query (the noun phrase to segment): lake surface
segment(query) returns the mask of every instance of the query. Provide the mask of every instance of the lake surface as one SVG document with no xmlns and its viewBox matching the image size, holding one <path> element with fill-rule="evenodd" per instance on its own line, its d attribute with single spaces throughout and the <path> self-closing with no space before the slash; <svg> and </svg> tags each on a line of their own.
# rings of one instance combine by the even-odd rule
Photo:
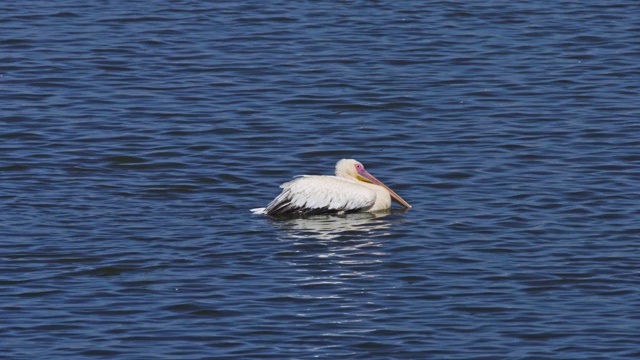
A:
<svg viewBox="0 0 640 360">
<path fill-rule="evenodd" d="M 2 359 L 423 359 L 631 359 L 640 357 L 640 6 L 636 1 L 485 2 L 361 1 L 341 2 L 113 1 L 6 1 L 0 4 L 0 353 Z M 248 209 L 264 206 L 279 193 L 278 185 L 299 174 L 330 174 L 340 158 L 356 158 L 415 208 L 375 217 L 367 214 L 283 220 L 252 215 Z"/>
</svg>

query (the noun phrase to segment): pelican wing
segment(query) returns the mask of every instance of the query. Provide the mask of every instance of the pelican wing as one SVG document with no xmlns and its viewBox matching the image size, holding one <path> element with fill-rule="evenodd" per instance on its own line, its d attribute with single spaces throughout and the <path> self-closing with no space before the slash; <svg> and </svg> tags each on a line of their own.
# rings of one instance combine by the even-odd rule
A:
<svg viewBox="0 0 640 360">
<path fill-rule="evenodd" d="M 282 193 L 273 200 L 264 211 L 267 215 L 278 216 L 311 215 L 317 214 L 360 211 L 368 209 L 375 203 L 376 197 L 375 192 L 355 182 L 334 176 L 308 176 L 304 175 L 281 185 Z"/>
</svg>

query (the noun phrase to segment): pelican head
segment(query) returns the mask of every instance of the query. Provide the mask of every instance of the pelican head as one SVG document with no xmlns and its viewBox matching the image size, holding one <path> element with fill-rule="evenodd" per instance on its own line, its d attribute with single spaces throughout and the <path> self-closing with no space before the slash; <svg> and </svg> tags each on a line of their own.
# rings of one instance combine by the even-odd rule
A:
<svg viewBox="0 0 640 360">
<path fill-rule="evenodd" d="M 411 208 L 413 207 L 392 190 L 364 169 L 363 164 L 353 159 L 342 159 L 336 163 L 336 176 L 349 179 L 351 180 L 374 184 L 383 188 L 388 191 L 392 199 L 393 200 L 406 208 Z"/>
</svg>

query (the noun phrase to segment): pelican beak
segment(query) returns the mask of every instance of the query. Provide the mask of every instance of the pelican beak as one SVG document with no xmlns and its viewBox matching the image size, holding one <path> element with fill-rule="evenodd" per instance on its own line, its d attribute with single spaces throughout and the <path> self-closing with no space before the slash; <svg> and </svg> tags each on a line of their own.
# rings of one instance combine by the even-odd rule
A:
<svg viewBox="0 0 640 360">
<path fill-rule="evenodd" d="M 413 207 L 409 204 L 391 189 L 378 180 L 364 169 L 357 171 L 359 176 L 358 179 L 364 181 L 372 183 L 380 186 L 386 189 L 390 193 L 392 200 L 405 207 L 406 208 L 411 208 Z"/>
</svg>

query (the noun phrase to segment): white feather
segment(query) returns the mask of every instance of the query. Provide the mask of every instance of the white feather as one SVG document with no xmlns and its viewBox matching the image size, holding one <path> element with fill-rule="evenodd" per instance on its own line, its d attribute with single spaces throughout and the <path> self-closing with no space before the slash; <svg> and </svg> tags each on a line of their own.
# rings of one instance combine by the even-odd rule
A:
<svg viewBox="0 0 640 360">
<path fill-rule="evenodd" d="M 279 208 L 291 210 L 299 210 L 303 212 L 323 210 L 351 212 L 349 211 L 365 211 L 375 203 L 376 197 L 375 192 L 353 181 L 333 176 L 312 176 L 304 175 L 281 185 L 282 193 L 271 202 L 264 211 L 266 213 L 277 212 Z"/>
</svg>

